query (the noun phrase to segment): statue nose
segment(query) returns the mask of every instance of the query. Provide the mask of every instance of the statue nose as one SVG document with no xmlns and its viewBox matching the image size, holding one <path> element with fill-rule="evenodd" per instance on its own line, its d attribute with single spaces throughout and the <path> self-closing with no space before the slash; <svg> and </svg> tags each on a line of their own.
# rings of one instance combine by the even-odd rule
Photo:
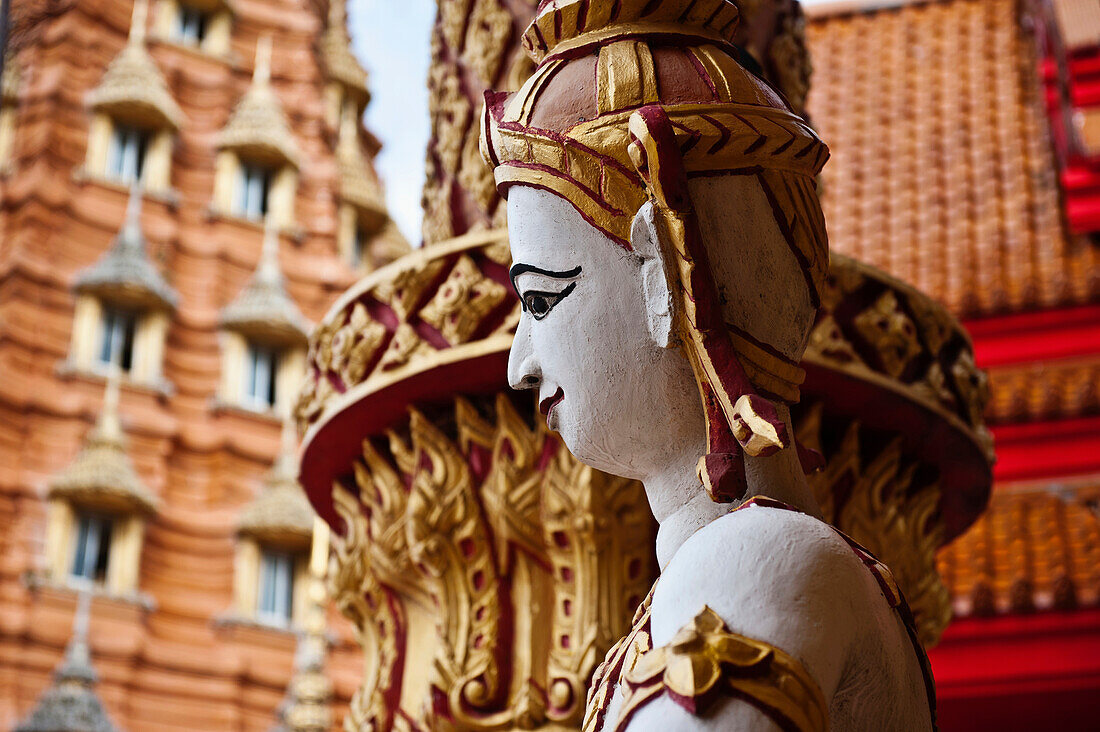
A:
<svg viewBox="0 0 1100 732">
<path fill-rule="evenodd" d="M 521 390 L 538 388 L 541 383 L 541 370 L 530 340 L 529 324 L 526 317 L 521 319 L 509 353 L 507 377 L 509 385 L 512 389 Z"/>
<path fill-rule="evenodd" d="M 541 376 L 533 365 L 531 359 L 525 359 L 515 374 L 510 374 L 509 384 L 512 389 L 518 390 L 537 389 L 541 384 Z"/>
</svg>

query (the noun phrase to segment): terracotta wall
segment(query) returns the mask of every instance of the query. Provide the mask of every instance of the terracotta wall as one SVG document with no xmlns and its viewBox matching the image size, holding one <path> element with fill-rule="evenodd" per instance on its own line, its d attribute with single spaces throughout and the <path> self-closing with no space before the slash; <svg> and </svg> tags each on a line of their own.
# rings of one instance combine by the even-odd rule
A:
<svg viewBox="0 0 1100 732">
<path fill-rule="evenodd" d="M 146 195 L 142 220 L 151 256 L 181 297 L 168 332 L 164 366 L 169 392 L 123 384 L 120 411 L 138 473 L 162 502 L 146 533 L 139 584 L 150 604 L 100 597 L 92 603 L 91 645 L 102 697 L 115 724 L 130 730 L 259 730 L 269 728 L 290 675 L 295 637 L 286 631 L 218 622 L 230 612 L 236 520 L 278 452 L 280 424 L 274 417 L 214 406 L 221 366 L 217 324 L 220 310 L 238 294 L 259 261 L 262 231 L 257 224 L 211 215 L 216 135 L 250 82 L 257 37 L 273 32 L 272 79 L 301 152 L 302 169 L 295 207 L 299 229 L 281 237 L 280 258 L 289 293 L 312 322 L 356 277 L 336 254 L 336 131 L 324 122 L 322 92 L 324 73 L 316 42 L 329 11 L 325 1 L 236 0 L 229 59 L 216 58 L 150 38 L 150 52 L 186 117 L 172 153 L 171 196 Z M 102 403 L 103 379 L 64 371 L 73 317 L 75 275 L 106 252 L 123 221 L 127 192 L 116 185 L 81 176 L 90 118 L 84 99 L 127 40 L 132 0 L 62 0 L 32 30 L 20 29 L 23 46 L 15 60 L 22 70 L 13 165 L 0 180 L 0 729 L 7 729 L 27 713 L 46 686 L 70 633 L 75 597 L 70 589 L 31 587 L 43 570 L 46 485 L 74 458 Z M 331 613 L 337 643 L 328 661 L 339 707 L 345 705 L 358 682 L 360 656 L 345 620 Z"/>
</svg>

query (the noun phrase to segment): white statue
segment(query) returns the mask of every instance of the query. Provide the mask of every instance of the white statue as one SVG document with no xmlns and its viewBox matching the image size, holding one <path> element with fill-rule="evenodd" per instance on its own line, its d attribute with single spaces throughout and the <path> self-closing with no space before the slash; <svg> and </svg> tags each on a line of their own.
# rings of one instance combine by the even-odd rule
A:
<svg viewBox="0 0 1100 732">
<path fill-rule="evenodd" d="M 802 358 L 827 266 L 827 243 L 813 181 L 828 155 L 824 145 L 770 88 L 737 65 L 730 41 L 738 10 L 727 0 L 560 0 L 545 4 L 524 39 L 540 66 L 514 96 L 488 94 L 482 148 L 507 199 L 513 282 L 524 308 L 510 357 L 509 380 L 514 389 L 537 389 L 541 411 L 576 457 L 597 469 L 642 481 L 659 528 L 656 549 L 661 575 L 625 637 L 596 672 L 588 702 L 584 730 L 934 730 L 934 688 L 905 603 L 884 566 L 821 519 L 799 455 L 786 405 L 797 401 Z"/>
</svg>

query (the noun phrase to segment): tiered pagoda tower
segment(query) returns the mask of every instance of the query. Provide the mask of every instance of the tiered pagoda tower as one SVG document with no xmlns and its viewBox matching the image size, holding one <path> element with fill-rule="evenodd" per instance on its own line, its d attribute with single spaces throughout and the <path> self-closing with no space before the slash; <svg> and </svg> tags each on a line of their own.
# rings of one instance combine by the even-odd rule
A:
<svg viewBox="0 0 1100 732">
<path fill-rule="evenodd" d="M 96 694 L 111 724 L 121 730 L 268 730 L 290 682 L 301 630 L 312 628 L 309 673 L 323 671 L 332 683 L 331 719 L 338 720 L 359 681 L 361 661 L 350 626 L 334 613 L 320 635 L 309 570 L 313 515 L 294 482 L 294 444 L 279 437 L 302 375 L 307 331 L 336 297 L 362 274 L 409 249 L 386 214 L 372 161 L 379 144 L 358 122 L 369 99 L 366 75 L 349 50 L 343 5 L 320 0 L 296 5 L 266 0 L 67 0 L 13 3 L 11 49 L 5 63 L 0 120 L 0 524 L 0 730 L 42 722 L 41 708 Z M 94 688 L 61 665 L 80 591 L 92 597 L 77 645 L 99 676 Z M 119 373 L 116 387 L 104 389 L 110 373 Z"/>
</svg>

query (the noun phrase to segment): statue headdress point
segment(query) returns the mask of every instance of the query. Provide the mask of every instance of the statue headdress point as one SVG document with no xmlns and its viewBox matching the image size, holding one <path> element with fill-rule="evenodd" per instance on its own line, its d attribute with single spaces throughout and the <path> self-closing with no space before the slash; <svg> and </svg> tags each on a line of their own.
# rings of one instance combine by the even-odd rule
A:
<svg viewBox="0 0 1100 732">
<path fill-rule="evenodd" d="M 828 267 L 828 243 L 814 181 L 828 158 L 828 148 L 772 87 L 739 64 L 741 53 L 732 41 L 740 13 L 731 0 L 543 0 L 523 42 L 539 66 L 519 91 L 511 94 L 487 92 L 481 135 L 482 154 L 494 171 L 498 189 L 504 198 L 512 185 L 526 185 L 550 191 L 571 203 L 581 216 L 615 242 L 629 250 L 633 219 L 646 201 L 653 201 L 664 233 L 665 261 L 685 261 L 669 282 L 681 302 L 677 327 L 682 347 L 692 363 L 706 410 L 710 452 L 700 460 L 699 475 L 713 498 L 728 500 L 739 495 L 743 482 L 742 452 L 767 456 L 791 442 L 771 400 L 795 403 L 804 374 L 798 363 L 801 353 L 784 353 L 722 322 L 722 306 L 695 218 L 687 181 L 698 176 L 753 175 L 759 182 L 781 233 L 803 274 L 813 307 L 818 304 Z"/>
</svg>

